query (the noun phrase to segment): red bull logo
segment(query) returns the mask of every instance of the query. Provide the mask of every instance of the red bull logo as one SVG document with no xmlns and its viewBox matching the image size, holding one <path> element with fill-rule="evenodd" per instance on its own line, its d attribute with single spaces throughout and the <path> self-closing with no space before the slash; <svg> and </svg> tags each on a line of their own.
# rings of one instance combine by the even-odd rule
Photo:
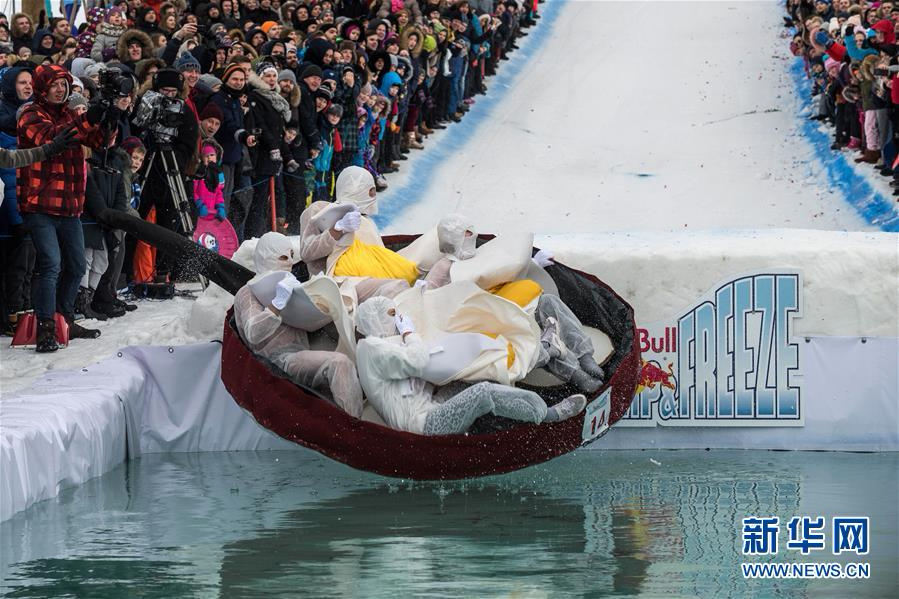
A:
<svg viewBox="0 0 899 599">
<path fill-rule="evenodd" d="M 800 346 L 792 332 L 793 320 L 801 315 L 801 280 L 799 274 L 787 272 L 763 272 L 742 276 L 716 285 L 696 300 L 693 308 L 683 311 L 674 324 L 667 319 L 636 330 L 635 342 L 643 355 L 635 397 L 625 418 L 635 426 L 752 426 L 802 426 Z"/>
<path fill-rule="evenodd" d="M 642 365 L 636 393 L 639 394 L 646 388 L 653 389 L 660 385 L 673 391 L 677 388 L 673 370 L 673 363 L 667 363 L 667 370 L 663 370 L 658 361 L 653 360 L 647 361 L 641 359 Z"/>
</svg>

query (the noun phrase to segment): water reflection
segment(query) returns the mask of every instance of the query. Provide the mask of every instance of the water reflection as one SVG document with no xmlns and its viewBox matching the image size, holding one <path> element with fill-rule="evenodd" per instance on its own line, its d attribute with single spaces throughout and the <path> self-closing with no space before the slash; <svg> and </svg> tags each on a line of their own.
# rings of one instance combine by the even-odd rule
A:
<svg viewBox="0 0 899 599">
<path fill-rule="evenodd" d="M 883 596 L 896 587 L 897 457 L 892 455 L 796 454 L 757 452 L 608 452 L 586 451 L 511 475 L 453 484 L 412 484 L 356 472 L 308 452 L 150 455 L 40 505 L 0 525 L 0 574 L 4 596 L 163 597 L 319 596 L 323 597 L 438 596 L 660 596 L 808 595 Z M 853 513 L 872 517 L 871 581 L 791 581 L 746 583 L 740 576 L 739 520 L 746 515 L 843 515 Z"/>
</svg>

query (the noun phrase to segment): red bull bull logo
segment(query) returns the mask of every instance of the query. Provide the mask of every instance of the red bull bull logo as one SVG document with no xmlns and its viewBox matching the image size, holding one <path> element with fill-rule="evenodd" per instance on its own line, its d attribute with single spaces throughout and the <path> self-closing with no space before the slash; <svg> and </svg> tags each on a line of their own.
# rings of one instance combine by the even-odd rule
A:
<svg viewBox="0 0 899 599">
<path fill-rule="evenodd" d="M 658 361 L 654 360 L 647 361 L 641 359 L 642 365 L 636 393 L 640 393 L 645 389 L 654 389 L 658 384 L 673 391 L 676 389 L 676 384 L 673 370 L 674 366 L 672 362 L 668 362 L 666 371 L 662 369 Z"/>
</svg>

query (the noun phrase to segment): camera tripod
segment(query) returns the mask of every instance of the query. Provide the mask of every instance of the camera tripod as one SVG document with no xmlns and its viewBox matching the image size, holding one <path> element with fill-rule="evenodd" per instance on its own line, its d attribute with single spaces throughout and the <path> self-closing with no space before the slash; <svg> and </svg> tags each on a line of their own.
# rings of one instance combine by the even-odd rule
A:
<svg viewBox="0 0 899 599">
<path fill-rule="evenodd" d="M 145 173 L 150 174 L 157 157 L 160 160 L 168 188 L 171 194 L 173 205 L 179 217 L 183 232 L 187 237 L 192 237 L 194 229 L 190 208 L 190 202 L 184 185 L 184 181 L 180 172 L 174 152 L 170 145 L 162 145 L 149 152 Z M 199 278 L 204 289 L 208 287 L 208 279 L 201 274 Z"/>
<path fill-rule="evenodd" d="M 193 233 L 193 223 L 190 212 L 190 203 L 174 153 L 170 146 L 163 145 L 159 148 L 151 150 L 147 158 L 147 165 L 145 171 L 149 176 L 156 158 L 160 158 L 168 188 L 171 193 L 172 202 L 181 222 L 183 232 L 189 236 Z"/>
</svg>

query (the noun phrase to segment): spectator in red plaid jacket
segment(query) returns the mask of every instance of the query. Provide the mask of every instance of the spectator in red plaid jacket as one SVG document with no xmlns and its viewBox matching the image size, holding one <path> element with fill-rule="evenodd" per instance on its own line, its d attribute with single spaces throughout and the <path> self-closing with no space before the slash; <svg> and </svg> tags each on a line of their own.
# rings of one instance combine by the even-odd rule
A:
<svg viewBox="0 0 899 599">
<path fill-rule="evenodd" d="M 51 141 L 57 134 L 73 126 L 77 129 L 76 144 L 50 159 L 17 169 L 17 198 L 19 210 L 32 237 L 36 252 L 36 264 L 32 295 L 32 301 L 38 320 L 37 352 L 48 352 L 57 350 L 54 315 L 58 308 L 69 324 L 70 337 L 93 338 L 99 336 L 99 331 L 86 329 L 74 323 L 74 302 L 85 267 L 84 244 L 80 217 L 85 199 L 86 175 L 85 159 L 80 144 L 100 150 L 104 142 L 104 133 L 97 124 L 104 115 L 103 108 L 97 103 L 83 115 L 77 115 L 69 109 L 67 102 L 71 91 L 72 77 L 61 65 L 44 65 L 37 68 L 34 77 L 34 102 L 24 107 L 18 120 L 18 148 L 34 148 Z"/>
</svg>

